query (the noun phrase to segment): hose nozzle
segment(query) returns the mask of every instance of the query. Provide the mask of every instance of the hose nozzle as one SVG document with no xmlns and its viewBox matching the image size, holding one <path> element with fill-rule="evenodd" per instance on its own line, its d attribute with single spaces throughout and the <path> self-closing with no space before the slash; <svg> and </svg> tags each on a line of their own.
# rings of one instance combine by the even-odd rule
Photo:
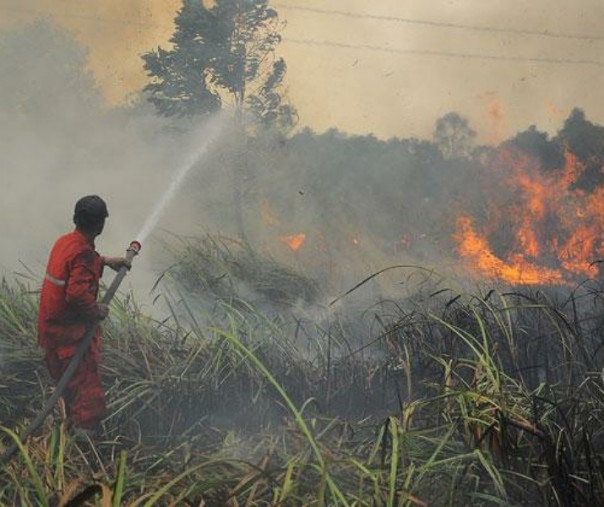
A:
<svg viewBox="0 0 604 507">
<path fill-rule="evenodd" d="M 131 242 L 128 248 L 128 251 L 133 251 L 135 256 L 136 255 L 140 252 L 140 251 L 142 247 L 141 243 L 138 241 L 135 240 Z"/>
<path fill-rule="evenodd" d="M 132 241 L 127 249 L 126 254 L 126 258 L 130 261 L 132 261 L 135 256 L 139 253 L 142 247 L 141 243 L 139 241 L 133 240 L 135 241 Z"/>
</svg>

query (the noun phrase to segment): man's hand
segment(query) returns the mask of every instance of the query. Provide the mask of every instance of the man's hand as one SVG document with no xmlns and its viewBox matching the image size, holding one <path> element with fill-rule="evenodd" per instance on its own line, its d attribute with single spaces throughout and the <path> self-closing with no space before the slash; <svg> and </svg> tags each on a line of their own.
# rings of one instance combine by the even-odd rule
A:
<svg viewBox="0 0 604 507">
<path fill-rule="evenodd" d="M 121 257 L 104 257 L 104 265 L 107 266 L 116 271 L 119 271 L 122 267 L 126 267 L 127 269 L 131 269 L 131 262 L 125 258 Z"/>
<path fill-rule="evenodd" d="M 108 315 L 109 311 L 109 306 L 106 304 L 101 303 L 97 303 L 97 305 L 98 319 L 101 320 L 105 319 Z"/>
</svg>

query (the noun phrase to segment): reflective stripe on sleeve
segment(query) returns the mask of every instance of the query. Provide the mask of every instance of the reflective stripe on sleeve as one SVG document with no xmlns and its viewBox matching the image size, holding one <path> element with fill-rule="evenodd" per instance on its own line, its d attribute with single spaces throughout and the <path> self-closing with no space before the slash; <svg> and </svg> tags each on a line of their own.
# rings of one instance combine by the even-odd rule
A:
<svg viewBox="0 0 604 507">
<path fill-rule="evenodd" d="M 57 286 L 62 287 L 66 285 L 66 281 L 65 280 L 61 280 L 54 277 L 48 273 L 46 273 L 45 278 L 52 283 Z"/>
</svg>

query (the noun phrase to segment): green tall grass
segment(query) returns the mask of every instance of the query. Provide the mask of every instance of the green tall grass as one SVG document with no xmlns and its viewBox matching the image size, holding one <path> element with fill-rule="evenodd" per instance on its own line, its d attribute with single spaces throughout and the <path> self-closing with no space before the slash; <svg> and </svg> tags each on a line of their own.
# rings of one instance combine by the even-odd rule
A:
<svg viewBox="0 0 604 507">
<path fill-rule="evenodd" d="M 344 505 L 356 506 L 459 505 L 597 505 L 604 502 L 604 388 L 602 383 L 603 289 L 596 281 L 570 291 L 530 290 L 465 294 L 441 289 L 371 306 L 374 325 L 361 332 L 341 315 L 322 322 L 301 321 L 294 313 L 261 312 L 249 301 L 221 293 L 213 306 L 198 303 L 199 294 L 182 285 L 172 287 L 171 316 L 164 322 L 143 315 L 131 297 L 117 298 L 104 328 L 103 370 L 110 414 L 105 422 L 105 440 L 92 444 L 75 442 L 68 431 L 60 405 L 39 435 L 29 438 L 14 461 L 0 472 L 0 505 L 66 505 L 75 499 L 106 505 Z M 35 343 L 36 296 L 22 283 L 0 285 L 0 396 L 3 401 L 1 446 L 6 447 L 36 411 L 50 386 Z"/>
</svg>

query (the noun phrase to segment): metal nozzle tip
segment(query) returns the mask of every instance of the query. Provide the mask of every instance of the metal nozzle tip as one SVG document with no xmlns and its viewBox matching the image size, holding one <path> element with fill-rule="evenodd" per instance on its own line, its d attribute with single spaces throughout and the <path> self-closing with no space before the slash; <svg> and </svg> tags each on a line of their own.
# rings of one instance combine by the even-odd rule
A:
<svg viewBox="0 0 604 507">
<path fill-rule="evenodd" d="M 130 249 L 134 250 L 137 253 L 141 250 L 142 246 L 140 242 L 135 240 L 130 243 Z"/>
</svg>

